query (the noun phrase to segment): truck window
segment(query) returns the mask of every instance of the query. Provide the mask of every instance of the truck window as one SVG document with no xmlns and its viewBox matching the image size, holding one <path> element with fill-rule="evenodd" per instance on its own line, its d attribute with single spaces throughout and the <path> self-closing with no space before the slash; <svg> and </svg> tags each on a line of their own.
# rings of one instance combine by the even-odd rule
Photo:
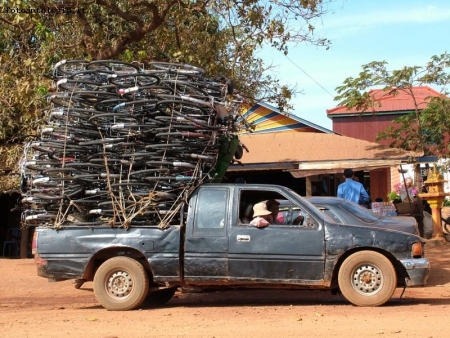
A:
<svg viewBox="0 0 450 338">
<path fill-rule="evenodd" d="M 197 201 L 197 209 L 195 215 L 194 235 L 198 235 L 205 236 L 203 235 L 216 236 L 225 235 L 225 225 L 227 214 L 228 189 L 206 189 L 204 190 L 200 190 Z"/>
</svg>

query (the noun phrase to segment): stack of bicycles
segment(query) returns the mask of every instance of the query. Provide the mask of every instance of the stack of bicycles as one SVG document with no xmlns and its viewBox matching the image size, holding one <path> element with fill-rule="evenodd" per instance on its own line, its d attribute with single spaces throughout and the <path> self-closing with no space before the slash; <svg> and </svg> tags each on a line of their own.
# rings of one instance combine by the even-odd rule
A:
<svg viewBox="0 0 450 338">
<path fill-rule="evenodd" d="M 205 78 L 203 70 L 189 65 L 165 63 L 131 64 L 110 60 L 90 61 L 64 60 L 54 66 L 54 78 L 57 91 L 48 98 L 49 106 L 45 111 L 45 124 L 40 128 L 40 141 L 27 143 L 22 163 L 23 220 L 24 226 L 94 226 L 107 225 L 115 227 L 152 226 L 163 228 L 179 223 L 183 215 L 183 205 L 190 192 L 205 181 L 220 181 L 238 146 L 237 133 L 244 127 L 239 124 L 239 101 L 232 97 L 232 83 L 224 79 L 213 80 Z"/>
</svg>

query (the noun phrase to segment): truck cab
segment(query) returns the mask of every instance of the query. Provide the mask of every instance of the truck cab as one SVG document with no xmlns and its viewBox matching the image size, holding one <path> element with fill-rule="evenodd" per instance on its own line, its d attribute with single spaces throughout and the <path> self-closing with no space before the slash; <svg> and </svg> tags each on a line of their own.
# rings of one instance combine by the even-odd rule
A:
<svg viewBox="0 0 450 338">
<path fill-rule="evenodd" d="M 219 184 L 215 185 L 206 185 L 199 188 L 190 200 L 184 246 L 184 279 L 186 283 L 198 284 L 200 277 L 204 282 L 225 285 L 249 284 L 264 286 L 274 284 L 301 284 L 329 286 L 329 281 L 324 283 L 325 247 L 324 218 L 317 209 L 303 199 L 298 200 L 295 193 L 286 188 L 277 186 L 241 185 L 226 186 Z M 302 225 L 285 224 L 281 225 L 273 224 L 263 229 L 257 228 L 249 224 L 248 210 L 256 203 L 271 199 L 286 199 L 299 206 L 306 217 Z"/>
</svg>

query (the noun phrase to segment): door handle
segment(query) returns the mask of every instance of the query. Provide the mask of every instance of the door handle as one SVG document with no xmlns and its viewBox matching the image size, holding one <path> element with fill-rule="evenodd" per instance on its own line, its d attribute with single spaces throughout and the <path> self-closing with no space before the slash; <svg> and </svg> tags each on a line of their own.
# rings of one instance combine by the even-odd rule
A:
<svg viewBox="0 0 450 338">
<path fill-rule="evenodd" d="M 250 240 L 250 236 L 248 235 L 237 235 L 237 241 L 244 242 L 249 242 Z"/>
</svg>

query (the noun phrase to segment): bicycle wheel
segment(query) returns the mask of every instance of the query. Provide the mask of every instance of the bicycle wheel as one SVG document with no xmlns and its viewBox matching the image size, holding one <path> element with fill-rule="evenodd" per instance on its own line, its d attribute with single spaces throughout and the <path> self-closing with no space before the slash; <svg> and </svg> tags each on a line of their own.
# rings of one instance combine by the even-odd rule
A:
<svg viewBox="0 0 450 338">
<path fill-rule="evenodd" d="M 206 72 L 202 69 L 188 64 L 177 63 L 161 62 L 150 62 L 148 65 L 151 67 L 173 73 L 178 73 L 188 75 L 201 75 L 205 73 Z"/>
<path fill-rule="evenodd" d="M 172 139 L 180 138 L 178 139 L 192 138 L 196 138 L 208 140 L 212 137 L 211 136 L 207 134 L 195 132 L 186 131 L 184 132 L 179 132 L 173 131 L 175 132 L 167 132 L 159 133 L 155 135 L 155 138 L 160 139 L 167 139 L 174 138 Z"/>
<path fill-rule="evenodd" d="M 112 111 L 112 109 L 116 106 L 121 103 L 128 102 L 129 100 L 125 98 L 109 98 L 111 99 L 106 99 L 95 104 L 94 105 L 95 110 L 102 112 L 107 112 Z"/>
<path fill-rule="evenodd" d="M 208 101 L 208 93 L 204 90 L 200 88 L 195 82 L 191 81 L 176 80 L 168 79 L 163 79 L 160 83 L 173 89 L 176 96 L 177 95 L 191 95 L 204 98 L 204 101 Z"/>
<path fill-rule="evenodd" d="M 138 118 L 135 116 L 131 115 L 127 113 L 115 113 L 109 112 L 111 113 L 104 113 L 98 114 L 91 116 L 88 120 L 88 122 L 98 127 L 100 125 L 105 125 L 109 127 L 113 124 L 126 123 L 139 123 Z"/>
<path fill-rule="evenodd" d="M 113 74 L 108 77 L 109 82 L 119 87 L 119 88 L 124 87 L 142 87 L 147 86 L 158 85 L 160 81 L 159 77 L 153 74 L 147 73 L 132 73 L 128 74 Z"/>
<path fill-rule="evenodd" d="M 91 61 L 85 68 L 89 70 L 110 71 L 118 73 L 135 73 L 140 72 L 141 68 L 137 65 L 125 62 L 114 60 L 97 60 L 95 61 Z"/>
<path fill-rule="evenodd" d="M 89 90 L 89 91 L 97 89 L 99 87 L 98 83 L 94 82 L 86 81 L 80 80 L 82 81 L 72 80 L 67 78 L 63 78 L 59 80 L 56 83 L 57 88 L 60 89 L 68 91 L 78 91 Z"/>
<path fill-rule="evenodd" d="M 54 72 L 55 77 L 62 76 L 66 76 L 78 71 L 85 70 L 87 65 L 89 62 L 85 60 L 63 60 L 57 63 L 56 63 L 54 67 L 53 66 Z"/>
<path fill-rule="evenodd" d="M 203 116 L 208 115 L 208 109 L 204 106 L 202 106 L 192 102 L 188 102 L 180 100 L 162 100 L 157 102 L 156 107 L 159 111 L 166 113 L 166 115 L 171 115 L 174 113 L 181 116 L 185 116 L 191 114 L 198 114 L 199 116 Z"/>
<path fill-rule="evenodd" d="M 147 100 L 123 102 L 113 107 L 112 111 L 115 113 L 135 113 L 143 111 L 155 111 L 158 101 L 154 99 L 151 99 Z"/>
<path fill-rule="evenodd" d="M 90 106 L 83 105 L 81 101 L 80 103 L 78 99 L 75 95 L 60 94 L 57 94 L 53 95 L 49 95 L 48 99 L 54 106 L 59 107 L 68 107 L 66 108 L 77 107 L 81 108 L 85 107 L 89 107 Z"/>
<path fill-rule="evenodd" d="M 130 100 L 151 99 L 160 98 L 160 95 L 174 95 L 174 90 L 168 86 L 154 85 L 149 86 L 139 86 L 126 89 L 119 89 L 119 94 L 126 98 Z"/>
</svg>

